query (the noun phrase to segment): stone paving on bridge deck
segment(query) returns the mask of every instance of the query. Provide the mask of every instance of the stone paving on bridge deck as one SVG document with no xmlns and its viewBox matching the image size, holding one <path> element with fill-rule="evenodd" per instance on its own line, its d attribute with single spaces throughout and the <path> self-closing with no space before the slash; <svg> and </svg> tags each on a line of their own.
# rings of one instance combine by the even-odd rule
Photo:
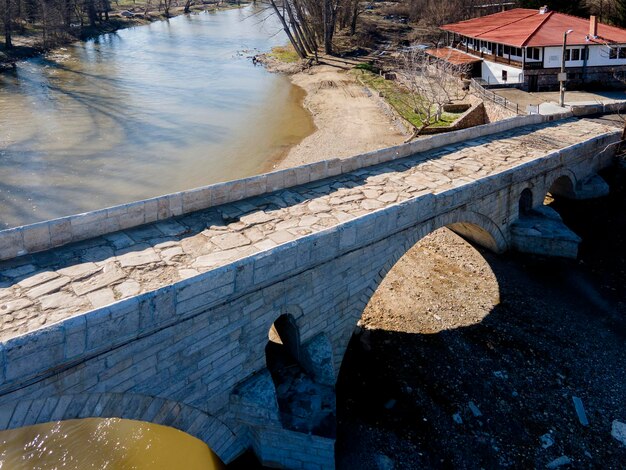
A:
<svg viewBox="0 0 626 470">
<path fill-rule="evenodd" d="M 80 313 L 193 276 L 229 262 L 327 228 L 386 206 L 428 193 L 436 193 L 508 169 L 546 154 L 615 129 L 597 122 L 572 119 L 522 128 L 442 148 L 274 193 L 209 209 L 0 263 L 0 342 Z"/>
</svg>

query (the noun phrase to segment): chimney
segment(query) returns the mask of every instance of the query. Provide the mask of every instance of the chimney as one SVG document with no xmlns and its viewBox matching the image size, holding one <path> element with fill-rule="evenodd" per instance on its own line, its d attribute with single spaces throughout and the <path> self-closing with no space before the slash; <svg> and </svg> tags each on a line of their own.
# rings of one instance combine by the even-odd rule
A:
<svg viewBox="0 0 626 470">
<path fill-rule="evenodd" d="M 539 10 L 539 14 L 546 14 L 549 10 L 547 5 L 543 5 Z"/>
<path fill-rule="evenodd" d="M 599 35 L 597 34 L 598 26 L 597 18 L 595 15 L 591 15 L 590 17 L 589 34 L 591 37 L 595 38 Z"/>
</svg>

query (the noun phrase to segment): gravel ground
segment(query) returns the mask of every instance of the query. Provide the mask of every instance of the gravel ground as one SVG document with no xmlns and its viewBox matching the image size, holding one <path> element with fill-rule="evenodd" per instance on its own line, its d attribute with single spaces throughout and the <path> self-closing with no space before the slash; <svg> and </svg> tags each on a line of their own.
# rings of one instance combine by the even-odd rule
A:
<svg viewBox="0 0 626 470">
<path fill-rule="evenodd" d="M 386 277 L 362 317 L 360 334 L 354 336 L 342 367 L 337 393 L 338 415 L 337 469 L 438 468 L 626 468 L 626 447 L 610 435 L 614 419 L 626 423 L 626 216 L 626 171 L 614 169 L 604 174 L 613 189 L 610 197 L 592 201 L 552 203 L 570 227 L 583 237 L 578 261 L 548 259 L 511 253 L 498 256 L 478 250 L 444 228 L 419 242 Z M 589 425 L 584 427 L 576 414 L 573 397 L 581 399 Z"/>
</svg>

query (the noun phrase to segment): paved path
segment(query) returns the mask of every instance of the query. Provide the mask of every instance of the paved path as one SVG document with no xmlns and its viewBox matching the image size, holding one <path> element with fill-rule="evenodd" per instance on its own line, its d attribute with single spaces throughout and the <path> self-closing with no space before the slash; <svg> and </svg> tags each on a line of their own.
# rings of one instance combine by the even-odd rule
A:
<svg viewBox="0 0 626 470">
<path fill-rule="evenodd" d="M 586 105 L 608 104 L 626 101 L 626 93 L 623 91 L 587 92 L 581 91 L 567 91 L 565 95 L 565 108 L 558 105 L 560 97 L 559 92 L 528 92 L 515 88 L 494 88 L 490 90 L 500 96 L 505 98 L 510 101 L 519 105 L 521 109 L 526 110 L 529 105 L 535 107 L 540 105 L 540 114 L 557 114 L 569 111 L 569 106 Z"/>
<path fill-rule="evenodd" d="M 450 146 L 389 163 L 363 169 L 321 181 L 155 223 L 0 263 L 0 341 L 4 340 L 98 307 L 170 284 L 246 256 L 321 230 L 384 207 L 428 193 L 436 193 L 510 168 L 548 153 L 615 129 L 596 121 L 571 119 L 554 123 L 527 127 Z"/>
</svg>

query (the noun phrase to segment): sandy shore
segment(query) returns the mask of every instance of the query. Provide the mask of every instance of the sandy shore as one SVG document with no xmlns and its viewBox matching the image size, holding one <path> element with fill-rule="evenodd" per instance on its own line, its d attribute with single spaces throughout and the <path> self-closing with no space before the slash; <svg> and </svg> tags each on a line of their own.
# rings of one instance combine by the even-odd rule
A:
<svg viewBox="0 0 626 470">
<path fill-rule="evenodd" d="M 399 127 L 385 111 L 377 97 L 370 95 L 347 71 L 324 65 L 291 75 L 292 82 L 306 91 L 307 95 L 303 104 L 312 114 L 317 130 L 299 144 L 291 149 L 285 158 L 276 164 L 275 168 L 286 168 L 331 158 L 343 158 L 362 153 L 403 143 L 405 138 Z"/>
</svg>

